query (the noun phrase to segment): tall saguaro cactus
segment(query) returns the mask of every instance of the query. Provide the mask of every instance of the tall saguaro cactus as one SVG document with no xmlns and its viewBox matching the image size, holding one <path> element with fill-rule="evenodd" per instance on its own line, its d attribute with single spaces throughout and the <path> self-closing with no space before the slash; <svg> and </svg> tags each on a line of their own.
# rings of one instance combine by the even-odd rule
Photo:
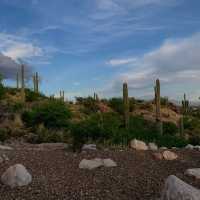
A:
<svg viewBox="0 0 200 200">
<path fill-rule="evenodd" d="M 123 83 L 123 97 L 124 111 L 124 116 L 125 128 L 128 129 L 129 129 L 129 102 L 128 91 L 128 87 L 127 83 Z"/>
<path fill-rule="evenodd" d="M 181 137 L 185 137 L 184 134 L 184 115 L 186 115 L 188 113 L 189 109 L 189 102 L 186 98 L 186 94 L 184 94 L 184 97 L 182 103 L 182 115 L 179 120 L 179 133 Z"/>
<path fill-rule="evenodd" d="M 18 90 L 19 88 L 19 73 L 17 71 L 16 78 L 16 86 Z"/>
<path fill-rule="evenodd" d="M 35 93 L 39 93 L 39 79 L 38 72 L 36 72 L 33 76 L 33 81 L 34 91 Z"/>
<path fill-rule="evenodd" d="M 156 81 L 156 85 L 154 89 L 155 91 L 155 97 L 156 113 L 156 120 L 158 132 L 161 134 L 163 134 L 163 126 L 161 118 L 161 114 L 160 110 L 161 112 L 160 99 L 160 82 L 158 78 Z"/>
<path fill-rule="evenodd" d="M 22 102 L 25 102 L 25 69 L 23 63 L 21 66 L 21 96 Z"/>
<path fill-rule="evenodd" d="M 186 94 L 184 94 L 184 98 L 182 102 L 182 112 L 183 114 L 187 114 L 189 109 L 189 102 L 186 98 Z"/>
<path fill-rule="evenodd" d="M 36 93 L 39 93 L 39 79 L 38 72 L 36 72 L 35 75 L 35 85 Z"/>
<path fill-rule="evenodd" d="M 65 100 L 65 92 L 62 90 L 60 90 L 60 100 L 64 102 Z"/>
</svg>

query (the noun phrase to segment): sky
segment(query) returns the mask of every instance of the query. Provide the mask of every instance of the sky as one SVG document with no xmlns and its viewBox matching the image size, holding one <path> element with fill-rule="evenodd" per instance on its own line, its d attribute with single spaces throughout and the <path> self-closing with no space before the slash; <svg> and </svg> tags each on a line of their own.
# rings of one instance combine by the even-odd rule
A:
<svg viewBox="0 0 200 200">
<path fill-rule="evenodd" d="M 129 95 L 141 98 L 153 98 L 153 88 L 157 77 L 161 81 L 161 96 L 167 96 L 171 99 L 182 99 L 185 92 L 189 99 L 196 101 L 200 95 L 200 0 L 66 0 L 0 0 L 0 72 L 4 76 L 6 84 L 14 86 L 16 74 L 19 69 L 19 59 L 27 64 L 27 78 L 35 71 L 39 71 L 41 82 L 41 91 L 48 95 L 59 94 L 59 90 L 64 90 L 68 99 L 77 96 L 85 96 L 92 95 L 95 91 L 101 97 L 122 96 L 122 83 L 127 81 L 129 89 Z M 32 87 L 31 81 L 27 86 Z"/>
</svg>

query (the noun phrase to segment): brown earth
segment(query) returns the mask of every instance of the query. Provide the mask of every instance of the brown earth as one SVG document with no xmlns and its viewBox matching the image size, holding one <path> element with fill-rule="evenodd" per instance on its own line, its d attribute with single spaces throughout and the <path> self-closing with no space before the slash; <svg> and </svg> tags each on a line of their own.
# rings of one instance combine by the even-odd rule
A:
<svg viewBox="0 0 200 200">
<path fill-rule="evenodd" d="M 90 199 L 99 200 L 154 200 L 158 198 L 163 187 L 164 182 L 167 177 L 172 174 L 177 176 L 188 183 L 200 189 L 200 181 L 184 176 L 184 171 L 189 168 L 200 167 L 200 152 L 192 150 L 176 150 L 176 152 L 179 156 L 178 160 L 173 161 L 155 160 L 150 151 L 142 152 L 144 151 L 124 150 L 101 150 L 93 152 L 88 152 L 77 154 L 70 152 L 68 152 L 62 148 L 38 145 L 28 145 L 22 144 L 17 146 L 16 146 L 14 151 L 6 152 L 10 160 L 0 164 L 0 175 L 11 165 L 19 163 L 23 164 L 33 176 L 33 180 L 31 184 L 21 188 L 11 189 L 8 187 L 0 184 L 0 199 L 5 200 L 32 200 L 30 199 L 39 200 L 65 200 L 92 200 Z M 80 169 L 78 166 L 80 161 L 84 158 L 92 159 L 97 157 L 100 158 L 111 158 L 119 165 L 114 168 L 99 168 L 91 171 Z"/>
</svg>

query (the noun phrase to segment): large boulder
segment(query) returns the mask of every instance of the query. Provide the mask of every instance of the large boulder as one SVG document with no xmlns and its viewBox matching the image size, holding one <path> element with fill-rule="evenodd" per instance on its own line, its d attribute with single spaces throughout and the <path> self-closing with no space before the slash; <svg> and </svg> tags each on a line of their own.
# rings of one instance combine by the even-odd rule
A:
<svg viewBox="0 0 200 200">
<path fill-rule="evenodd" d="M 158 150 L 158 146 L 154 143 L 149 143 L 148 146 L 149 150 L 155 151 Z"/>
<path fill-rule="evenodd" d="M 116 167 L 117 166 L 116 162 L 115 162 L 111 159 L 103 159 L 103 163 L 104 167 Z"/>
<path fill-rule="evenodd" d="M 10 167 L 5 171 L 1 177 L 1 179 L 2 183 L 11 187 L 12 188 L 20 186 L 25 186 L 32 182 L 32 177 L 24 166 L 20 164 L 16 164 L 16 165 Z"/>
<path fill-rule="evenodd" d="M 83 159 L 79 164 L 79 168 L 82 169 L 88 169 L 90 170 L 103 166 L 103 162 L 102 159 L 96 158 L 91 160 Z"/>
<path fill-rule="evenodd" d="M 135 139 L 133 140 L 131 140 L 130 144 L 131 148 L 138 150 L 148 150 L 148 147 L 145 142 Z"/>
<path fill-rule="evenodd" d="M 178 155 L 173 152 L 169 151 L 164 151 L 163 154 L 162 154 L 164 159 L 167 160 L 174 160 L 178 158 Z"/>
<path fill-rule="evenodd" d="M 196 168 L 192 169 L 187 169 L 185 172 L 186 175 L 194 177 L 197 179 L 200 179 L 200 168 Z"/>
<path fill-rule="evenodd" d="M 162 190 L 161 200 L 200 200 L 200 190 L 199 190 L 188 184 L 184 182 L 175 176 L 174 175 L 170 175 L 167 179 L 165 183 L 165 186 L 163 192 Z"/>
</svg>

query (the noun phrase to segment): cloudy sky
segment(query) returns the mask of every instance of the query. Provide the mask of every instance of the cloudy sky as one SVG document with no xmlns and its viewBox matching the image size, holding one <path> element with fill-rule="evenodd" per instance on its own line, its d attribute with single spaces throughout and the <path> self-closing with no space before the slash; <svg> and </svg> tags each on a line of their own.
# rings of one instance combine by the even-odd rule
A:
<svg viewBox="0 0 200 200">
<path fill-rule="evenodd" d="M 24 60 L 33 71 L 38 71 L 41 76 L 41 90 L 47 94 L 55 94 L 61 89 L 66 91 L 68 97 L 92 94 L 95 90 L 102 96 L 120 96 L 123 81 L 127 81 L 129 85 L 130 95 L 138 97 L 148 98 L 153 96 L 153 86 L 156 78 L 160 78 L 162 95 L 175 99 L 180 99 L 185 91 L 190 99 L 197 100 L 200 94 L 200 0 L 66 0 L 0 0 L 0 70 L 6 79 L 6 84 L 14 84 L 13 79 L 19 67 L 18 59 Z"/>
</svg>

